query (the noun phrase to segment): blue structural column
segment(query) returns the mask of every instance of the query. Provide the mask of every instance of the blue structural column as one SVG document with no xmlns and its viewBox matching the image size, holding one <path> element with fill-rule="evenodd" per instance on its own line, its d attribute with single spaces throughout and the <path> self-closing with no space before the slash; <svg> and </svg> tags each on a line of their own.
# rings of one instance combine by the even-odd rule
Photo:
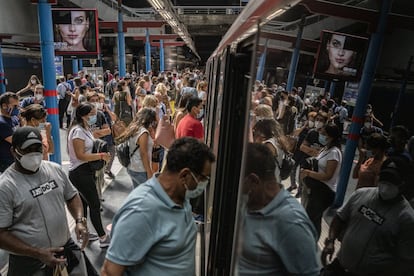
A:
<svg viewBox="0 0 414 276">
<path fill-rule="evenodd" d="M 121 6 L 122 8 L 122 0 L 118 0 L 118 49 L 119 73 L 119 77 L 124 77 L 126 74 L 126 66 L 125 47 L 125 39 L 123 29 L 123 20 L 122 11 Z"/>
<path fill-rule="evenodd" d="M 72 71 L 74 76 L 77 76 L 79 69 L 78 64 L 78 60 L 77 58 L 73 58 L 72 61 Z"/>
<path fill-rule="evenodd" d="M 387 18 L 391 5 L 391 0 L 383 0 L 378 21 L 378 24 L 376 33 L 372 34 L 369 46 L 366 60 L 364 65 L 362 78 L 360 83 L 356 105 L 354 109 L 350 131 L 347 141 L 343 159 L 339 182 L 337 188 L 336 196 L 334 206 L 338 207 L 342 205 L 346 191 L 355 153 L 357 146 L 361 127 L 364 121 L 364 116 L 369 99 L 374 78 L 378 59 L 380 56 L 380 52 L 387 23 Z"/>
<path fill-rule="evenodd" d="M 162 38 L 160 41 L 160 71 L 163 72 L 164 70 L 164 65 L 165 67 L 164 61 L 165 63 L 164 58 L 164 46 Z"/>
<path fill-rule="evenodd" d="M 287 91 L 291 91 L 294 85 L 295 77 L 300 54 L 300 46 L 304 27 L 306 19 L 307 18 L 303 15 L 301 19 L 301 21 L 299 25 L 299 28 L 295 44 L 295 48 L 292 54 L 292 56 L 289 70 L 288 79 L 287 83 L 286 88 Z"/>
<path fill-rule="evenodd" d="M 396 119 L 398 118 L 399 109 L 401 100 L 404 93 L 405 93 L 406 87 L 408 80 L 412 64 L 413 60 L 413 56 L 411 56 L 408 63 L 406 70 L 404 74 L 400 89 L 397 100 L 395 104 L 390 127 L 390 130 L 394 127 L 396 123 Z"/>
<path fill-rule="evenodd" d="M 0 94 L 2 94 L 6 92 L 5 75 L 3 61 L 2 51 L 1 44 L 1 40 L 0 43 Z"/>
<path fill-rule="evenodd" d="M 79 70 L 83 70 L 83 60 L 81 59 L 78 60 L 79 64 Z"/>
<path fill-rule="evenodd" d="M 146 32 L 146 37 L 145 50 L 146 68 L 146 72 L 151 71 L 151 49 L 150 40 L 149 31 L 147 27 Z"/>
<path fill-rule="evenodd" d="M 263 79 L 264 70 L 265 66 L 267 53 L 267 49 L 268 39 L 266 39 L 264 50 L 259 60 L 258 68 L 257 73 L 256 80 L 262 81 Z"/>
<path fill-rule="evenodd" d="M 51 6 L 48 2 L 48 0 L 39 0 L 38 5 L 38 16 L 40 39 L 42 62 L 42 69 L 44 84 L 44 93 L 48 115 L 47 119 L 52 124 L 52 133 L 54 144 L 54 154 L 50 156 L 50 160 L 55 162 L 61 164 L 61 159 L 60 142 L 58 110 L 56 86 L 55 66 L 54 59 L 53 29 Z"/>
<path fill-rule="evenodd" d="M 330 99 L 333 99 L 336 87 L 336 81 L 334 80 L 332 80 L 330 84 L 330 89 L 329 87 L 330 95 Z"/>
</svg>

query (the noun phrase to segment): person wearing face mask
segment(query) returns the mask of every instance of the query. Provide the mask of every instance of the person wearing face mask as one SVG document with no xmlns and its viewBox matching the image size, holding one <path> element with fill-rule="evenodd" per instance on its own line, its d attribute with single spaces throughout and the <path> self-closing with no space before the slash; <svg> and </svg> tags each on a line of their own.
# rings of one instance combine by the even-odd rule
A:
<svg viewBox="0 0 414 276">
<path fill-rule="evenodd" d="M 18 109 L 17 107 L 19 102 L 18 97 L 15 93 L 9 92 L 0 95 L 0 174 L 15 161 L 11 151 L 12 136 L 15 130 L 19 125 L 19 120 L 17 116 L 15 116 L 16 112 L 18 115 Z"/>
<path fill-rule="evenodd" d="M 12 276 L 31 275 L 52 275 L 52 270 L 59 265 L 65 266 L 68 251 L 72 251 L 80 263 L 71 270 L 76 275 L 87 275 L 85 261 L 81 252 L 88 242 L 88 233 L 87 226 L 83 222 L 83 209 L 81 199 L 77 191 L 70 181 L 60 165 L 47 161 L 42 160 L 42 138 L 39 130 L 33 127 L 25 126 L 16 130 L 12 138 L 12 150 L 16 162 L 2 174 L 0 181 L 0 247 L 10 252 L 8 271 L 8 275 Z M 67 221 L 67 213 L 64 207 L 67 207 L 71 215 L 76 222 L 75 231 L 78 241 L 82 240 L 80 247 L 72 240 Z"/>
<path fill-rule="evenodd" d="M 291 185 L 286 189 L 290 192 L 296 189 L 298 189 L 296 196 L 298 199 L 301 195 L 302 189 L 302 182 L 297 183 L 296 180 L 297 168 L 302 166 L 306 161 L 306 158 L 310 157 L 309 155 L 299 149 L 306 140 L 308 145 L 316 141 L 316 139 L 308 136 L 309 132 L 313 131 L 315 128 L 315 118 L 317 114 L 316 112 L 309 112 L 307 116 L 308 119 L 304 126 L 294 131 L 294 134 L 297 138 L 297 142 L 293 154 L 293 158 L 295 161 L 295 165 L 291 172 L 290 179 Z"/>
<path fill-rule="evenodd" d="M 29 97 L 33 96 L 35 91 L 35 87 L 41 83 L 39 79 L 36 75 L 32 75 L 29 79 L 26 86 L 17 92 L 16 95 L 21 98 Z"/>
<path fill-rule="evenodd" d="M 97 236 L 91 234 L 90 241 L 100 239 L 100 248 L 108 247 L 110 242 L 110 236 L 106 234 L 102 224 L 100 209 L 101 205 L 96 186 L 96 171 L 91 168 L 88 161 L 102 160 L 109 161 L 110 157 L 110 153 L 92 153 L 94 138 L 91 127 L 96 123 L 97 119 L 96 110 L 95 106 L 89 103 L 80 103 L 76 109 L 74 118 L 71 126 L 68 131 L 68 136 L 67 143 L 70 162 L 69 167 L 69 178 L 73 184 L 79 191 L 82 196 L 82 200 L 84 208 L 84 216 L 87 217 L 87 208 L 88 206 L 92 224 L 97 232 Z"/>
<path fill-rule="evenodd" d="M 43 160 L 49 160 L 49 154 L 54 154 L 54 143 L 51 134 L 51 129 L 52 127 L 50 123 L 46 121 L 47 113 L 43 106 L 39 104 L 31 104 L 21 112 L 21 116 L 25 119 L 26 126 L 30 126 L 35 127 L 40 131 L 42 136 L 43 152 Z"/>
<path fill-rule="evenodd" d="M 46 106 L 44 96 L 44 88 L 41 84 L 37 84 L 34 91 L 34 96 L 25 98 L 21 101 L 20 106 L 21 108 L 25 108 L 30 105 L 33 104 L 39 104 L 43 106 L 44 107 Z"/>
<path fill-rule="evenodd" d="M 197 120 L 197 117 L 200 112 L 202 108 L 202 100 L 197 97 L 193 97 L 189 98 L 186 106 L 187 114 L 182 118 L 178 124 L 176 131 L 176 138 L 187 137 L 191 137 L 201 140 L 199 141 L 204 141 L 204 129 L 200 121 Z"/>
<path fill-rule="evenodd" d="M 364 124 L 360 131 L 360 138 L 358 142 L 358 149 L 360 153 L 367 149 L 367 141 L 369 138 L 373 133 L 377 133 L 383 135 L 383 130 L 373 125 L 373 119 L 371 115 L 367 114 L 366 114 L 364 118 Z M 368 157 L 372 157 L 370 156 L 365 156 Z"/>
<path fill-rule="evenodd" d="M 94 92 L 87 92 L 86 97 L 88 102 L 95 106 L 96 110 L 96 122 L 90 126 L 94 138 L 98 138 L 103 140 L 107 143 L 108 149 L 112 159 L 115 154 L 115 148 L 112 137 L 111 132 L 110 124 L 107 120 L 106 116 L 103 112 L 103 106 L 100 102 L 98 93 Z M 96 174 L 96 185 L 99 197 L 103 202 L 102 194 L 102 190 L 104 186 L 105 182 L 104 177 L 105 166 L 101 170 L 97 170 L 95 176 Z"/>
<path fill-rule="evenodd" d="M 326 264 L 327 258 L 331 259 L 335 249 L 335 240 L 341 238 L 341 245 L 336 258 L 326 269 L 333 273 L 329 275 L 353 275 L 400 276 L 411 275 L 414 270 L 414 238 L 413 234 L 414 226 L 414 211 L 407 200 L 403 195 L 405 189 L 413 182 L 413 167 L 402 158 L 392 157 L 384 161 L 379 174 L 378 187 L 369 187 L 356 190 L 345 204 L 337 212 L 330 226 L 328 237 L 325 241 L 325 246 L 322 253 L 322 262 Z M 345 270 L 349 273 L 343 274 Z"/>
<path fill-rule="evenodd" d="M 246 205 L 240 213 L 242 222 L 239 237 L 240 253 L 237 261 L 239 276 L 258 275 L 305 275 L 314 276 L 319 275 L 320 267 L 318 260 L 317 234 L 305 211 L 298 201 L 291 196 L 276 179 L 274 172 L 276 166 L 273 155 L 270 149 L 263 144 L 247 144 L 244 180 L 241 187 L 244 200 Z"/>
<path fill-rule="evenodd" d="M 353 170 L 353 178 L 358 180 L 356 188 L 357 189 L 364 187 L 373 187 L 377 186 L 378 177 L 380 170 L 382 164 L 386 157 L 385 153 L 389 146 L 386 138 L 381 134 L 377 133 L 373 133 L 367 140 L 366 145 L 368 150 L 359 150 L 359 159 Z"/>
<path fill-rule="evenodd" d="M 340 144 L 341 136 L 339 129 L 336 125 L 327 125 L 320 130 L 318 139 L 320 144 L 324 146 L 316 157 L 317 163 L 317 171 L 310 169 L 302 169 L 300 173 L 300 177 L 305 185 L 307 190 L 307 199 L 305 208 L 317 231 L 319 238 L 321 231 L 321 224 L 324 211 L 334 202 L 337 186 L 339 179 L 339 174 L 342 162 L 341 143 Z"/>
<path fill-rule="evenodd" d="M 124 204 L 114 216 L 111 235 L 112 241 L 107 253 L 101 272 L 101 276 L 116 275 L 195 275 L 195 249 L 197 228 L 192 215 L 189 197 L 197 196 L 203 190 L 210 178 L 211 167 L 216 158 L 207 145 L 193 138 L 187 137 L 176 140 L 170 147 L 165 168 L 162 172 L 156 174 L 131 192 Z M 196 190 L 197 194 L 191 192 Z"/>
<path fill-rule="evenodd" d="M 142 108 L 137 114 L 132 122 L 128 127 L 117 139 L 118 144 L 128 141 L 131 156 L 130 163 L 127 168 L 127 171 L 131 178 L 134 189 L 152 177 L 154 171 L 152 166 L 151 159 L 154 142 L 153 140 L 157 123 L 155 111 L 149 108 Z"/>
</svg>

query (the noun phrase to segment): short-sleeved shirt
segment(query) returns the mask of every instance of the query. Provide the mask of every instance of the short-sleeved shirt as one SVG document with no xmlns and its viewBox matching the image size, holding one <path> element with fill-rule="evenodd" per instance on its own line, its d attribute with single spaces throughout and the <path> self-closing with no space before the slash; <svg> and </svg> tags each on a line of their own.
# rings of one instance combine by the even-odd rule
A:
<svg viewBox="0 0 414 276">
<path fill-rule="evenodd" d="M 69 240 L 70 236 L 66 216 L 65 203 L 76 195 L 77 191 L 71 183 L 66 174 L 58 164 L 47 161 L 42 161 L 40 168 L 36 173 L 28 175 L 20 173 L 11 166 L 1 175 L 0 182 L 0 228 L 7 228 L 11 233 L 24 242 L 32 246 L 45 248 L 62 246 Z"/>
<path fill-rule="evenodd" d="M 320 269 L 317 251 L 317 235 L 313 225 L 300 203 L 295 199 L 285 190 L 281 189 L 271 202 L 262 209 L 257 211 L 246 211 L 243 222 L 241 237 L 241 253 L 239 258 L 238 267 L 240 276 L 257 275 L 319 275 Z"/>
<path fill-rule="evenodd" d="M 93 145 L 94 138 L 91 132 L 78 125 L 72 128 L 69 133 L 68 138 L 68 150 L 70 159 L 69 170 L 71 171 L 75 169 L 79 166 L 87 162 L 88 161 L 84 161 L 77 159 L 73 144 L 73 140 L 76 139 L 80 139 L 84 141 L 85 145 L 85 153 L 92 153 Z"/>
<path fill-rule="evenodd" d="M 19 123 L 17 116 L 7 117 L 0 115 L 0 161 L 4 163 L 12 164 L 14 162 L 14 158 L 10 150 L 11 148 L 11 144 L 4 139 L 11 136 L 12 136 L 15 130 Z"/>
<path fill-rule="evenodd" d="M 385 203 L 378 197 L 378 188 L 375 187 L 371 188 L 362 188 L 355 191 L 348 201 L 342 208 L 338 210 L 337 215 L 347 224 L 338 255 L 340 262 L 344 267 L 352 272 L 361 275 L 377 275 L 394 267 L 398 264 L 398 260 L 403 260 L 410 263 L 414 263 L 414 211 L 405 199 L 394 203 Z"/>
<path fill-rule="evenodd" d="M 112 241 L 107 253 L 106 258 L 112 262 L 127 267 L 125 275 L 167 275 L 178 276 L 195 274 L 195 246 L 197 229 L 193 218 L 189 201 L 185 200 L 183 206 L 177 205 L 168 195 L 157 179 L 158 175 L 154 175 L 151 179 L 140 185 L 129 194 L 124 204 L 114 217 L 111 235 Z"/>
<path fill-rule="evenodd" d="M 153 140 L 149 134 L 149 131 L 144 127 L 140 127 L 138 131 L 134 136 L 130 137 L 129 141 L 128 141 L 130 149 L 130 155 L 134 151 L 137 146 L 138 140 L 142 135 L 142 134 L 147 133 L 148 135 L 148 144 L 147 142 L 148 157 L 151 164 L 151 157 L 153 145 Z M 138 148 L 131 157 L 130 164 L 128 165 L 128 169 L 129 169 L 136 172 L 146 172 L 141 156 L 140 151 Z"/>
<path fill-rule="evenodd" d="M 177 139 L 183 137 L 192 137 L 198 139 L 200 139 L 204 137 L 204 130 L 202 124 L 198 120 L 194 118 L 189 114 L 187 114 L 182 118 L 178 124 L 176 131 L 176 137 Z"/>
<path fill-rule="evenodd" d="M 336 192 L 336 190 L 337 184 L 339 180 L 339 176 L 342 160 L 342 155 L 340 149 L 334 146 L 328 149 L 326 149 L 322 150 L 316 158 L 318 161 L 318 168 L 319 172 L 326 172 L 327 162 L 331 160 L 339 161 L 338 162 L 338 163 L 334 173 L 332 177 L 328 180 L 323 180 L 322 182 L 326 184 L 332 191 Z"/>
</svg>

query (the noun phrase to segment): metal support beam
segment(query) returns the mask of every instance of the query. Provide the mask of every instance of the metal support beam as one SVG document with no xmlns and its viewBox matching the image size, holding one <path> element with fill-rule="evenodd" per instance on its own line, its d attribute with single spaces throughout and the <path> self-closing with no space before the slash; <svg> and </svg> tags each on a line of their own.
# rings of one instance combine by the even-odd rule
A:
<svg viewBox="0 0 414 276">
<path fill-rule="evenodd" d="M 163 41 L 161 38 L 160 43 L 160 47 L 159 45 L 160 51 L 160 71 L 163 72 L 164 70 L 164 48 Z"/>
<path fill-rule="evenodd" d="M 160 35 L 149 35 L 149 39 L 150 41 L 159 40 L 174 40 L 180 38 L 178 35 L 174 34 L 162 34 Z M 143 35 L 141 36 L 135 36 L 134 35 L 133 40 L 137 40 L 146 41 L 147 37 Z"/>
<path fill-rule="evenodd" d="M 151 70 L 151 48 L 149 36 L 149 31 L 147 27 L 146 32 L 146 37 L 145 50 L 146 68 L 146 72 L 152 71 Z"/>
<path fill-rule="evenodd" d="M 73 58 L 72 61 L 72 68 L 73 76 L 77 76 L 78 74 L 79 69 L 78 64 L 78 60 L 77 58 Z"/>
<path fill-rule="evenodd" d="M 339 182 L 337 187 L 336 196 L 334 203 L 335 208 L 341 206 L 343 202 L 352 166 L 356 148 L 358 144 L 359 136 L 362 125 L 364 121 L 364 117 L 366 109 L 370 96 L 372 85 L 374 79 L 378 58 L 381 56 L 380 51 L 383 43 L 385 30 L 387 25 L 387 17 L 391 7 L 391 0 L 382 0 L 382 5 L 376 33 L 372 34 L 369 46 L 366 60 L 364 65 L 362 78 L 359 87 L 358 97 L 357 99 L 352 118 L 352 122 L 345 149 Z"/>
<path fill-rule="evenodd" d="M 129 28 L 159 28 L 166 24 L 164 21 L 124 21 L 123 24 L 122 28 L 124 32 L 127 32 L 128 27 Z M 115 31 L 113 32 L 117 32 L 118 28 L 118 22 L 114 21 L 101 21 L 103 22 L 99 22 L 99 28 L 104 29 L 111 29 Z"/>
<path fill-rule="evenodd" d="M 47 118 L 52 126 L 52 135 L 54 143 L 54 154 L 50 155 L 50 160 L 57 163 L 61 164 L 60 138 L 59 127 L 59 114 L 56 87 L 56 77 L 55 73 L 53 29 L 51 6 L 47 0 L 39 0 L 38 5 L 38 16 L 42 63 L 42 69 L 44 85 L 44 93 L 48 115 Z"/>
<path fill-rule="evenodd" d="M 1 42 L 1 38 L 0 41 L 0 95 L 6 92 L 5 74 L 4 71 L 3 60 L 2 51 L 1 46 L 2 48 Z"/>
<path fill-rule="evenodd" d="M 123 25 L 122 4 L 122 0 L 118 0 L 118 63 L 119 77 L 121 78 L 125 76 L 126 74 L 126 65 L 125 46 L 125 41 Z"/>
<path fill-rule="evenodd" d="M 306 20 L 306 16 L 302 14 L 301 22 L 300 22 L 297 36 L 295 46 L 294 52 L 292 54 L 287 84 L 286 90 L 289 92 L 292 91 L 295 79 L 297 67 L 300 55 L 300 48 L 303 31 L 305 24 Z"/>
</svg>

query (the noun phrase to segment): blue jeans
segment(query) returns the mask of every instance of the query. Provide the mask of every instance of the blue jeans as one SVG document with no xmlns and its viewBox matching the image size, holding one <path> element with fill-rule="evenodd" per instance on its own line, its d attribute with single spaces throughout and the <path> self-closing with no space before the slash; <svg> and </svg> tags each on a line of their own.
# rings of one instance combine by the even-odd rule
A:
<svg viewBox="0 0 414 276">
<path fill-rule="evenodd" d="M 127 169 L 127 171 L 131 178 L 134 188 L 138 187 L 141 184 L 147 181 L 147 173 L 145 172 L 139 172 L 133 171 L 129 169 Z"/>
</svg>

